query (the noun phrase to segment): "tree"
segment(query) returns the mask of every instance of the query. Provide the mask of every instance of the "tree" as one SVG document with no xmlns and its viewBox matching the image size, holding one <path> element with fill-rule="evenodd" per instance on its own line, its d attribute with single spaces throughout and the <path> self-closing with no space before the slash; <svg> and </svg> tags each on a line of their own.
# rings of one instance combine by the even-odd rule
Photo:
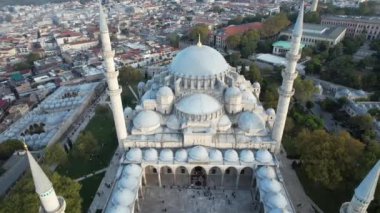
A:
<svg viewBox="0 0 380 213">
<path fill-rule="evenodd" d="M 251 30 L 244 33 L 241 38 L 240 44 L 240 48 L 242 57 L 246 58 L 250 56 L 251 54 L 255 52 L 257 45 L 258 40 L 259 42 L 260 36 L 260 35 L 258 31 L 254 30 Z"/>
<path fill-rule="evenodd" d="M 67 163 L 68 159 L 67 155 L 62 145 L 57 143 L 47 148 L 45 152 L 44 159 L 44 163 L 47 165 L 51 165 L 56 164 L 65 165 L 63 164 Z"/>
<path fill-rule="evenodd" d="M 169 34 L 167 37 L 167 39 L 172 47 L 177 48 L 179 47 L 179 43 L 180 37 L 179 38 L 178 34 L 172 33 L 173 34 Z"/>
<path fill-rule="evenodd" d="M 208 43 L 207 40 L 208 40 L 208 36 L 210 32 L 210 31 L 207 25 L 205 24 L 196 24 L 191 30 L 189 34 L 189 38 L 193 41 L 198 41 L 199 35 L 202 43 Z"/>
<path fill-rule="evenodd" d="M 130 66 L 124 66 L 126 67 L 122 67 L 119 72 L 119 79 L 122 85 L 128 86 L 126 85 L 129 84 L 134 84 L 139 82 L 143 80 L 144 78 L 143 74 L 142 73 L 139 69 L 134 68 Z"/>
<path fill-rule="evenodd" d="M 317 91 L 317 88 L 316 88 L 311 80 L 302 80 L 302 79 L 298 77 L 294 82 L 295 94 L 294 96 L 296 100 L 302 103 L 302 104 L 306 104 L 306 102 L 311 100 L 313 96 Z"/>
<path fill-rule="evenodd" d="M 226 56 L 226 59 L 227 61 L 230 65 L 235 67 L 236 66 L 239 64 L 240 64 L 240 60 L 241 56 L 240 53 L 233 53 L 231 54 Z"/>
<path fill-rule="evenodd" d="M 1 144 L 0 142 L 0 160 L 6 160 L 10 157 L 11 157 L 14 152 L 18 150 L 23 150 L 24 148 L 23 144 L 21 141 L 12 139 L 10 139 L 5 141 L 4 140 Z"/>
<path fill-rule="evenodd" d="M 2 201 L 0 207 L 0 212 L 37 212 L 40 206 L 40 201 L 37 194 L 35 192 L 35 187 L 30 172 L 22 178 L 16 184 L 11 190 L 8 195 Z M 74 213 L 80 213 L 82 208 L 81 206 L 82 200 L 80 196 L 80 191 L 81 185 L 68 177 L 62 176 L 57 173 L 52 173 L 54 174 L 47 173 L 53 185 L 57 195 L 64 197 L 67 205 L 66 209 Z"/>
<path fill-rule="evenodd" d="M 74 157 L 85 160 L 89 160 L 91 155 L 97 154 L 97 153 L 100 149 L 98 142 L 91 132 L 83 132 L 85 133 L 81 133 L 78 138 L 76 144 L 75 142 L 74 147 L 72 153 Z"/>
<path fill-rule="evenodd" d="M 375 118 L 375 119 L 380 120 L 380 109 L 376 108 L 371 108 L 373 109 L 368 110 L 368 113 Z"/>
<path fill-rule="evenodd" d="M 276 108 L 278 100 L 278 96 L 277 87 L 274 83 L 263 88 L 263 102 L 265 106 L 265 108 Z"/>
<path fill-rule="evenodd" d="M 227 42 L 227 46 L 232 49 L 233 49 L 237 48 L 240 44 L 240 39 L 241 39 L 240 35 L 231 35 L 233 36 L 229 36 L 226 41 Z"/>
<path fill-rule="evenodd" d="M 289 26 L 290 22 L 286 14 L 284 13 L 280 13 L 266 19 L 263 24 L 263 28 L 261 30 L 261 36 L 264 37 L 269 37 L 275 35 L 288 26 Z"/>
<path fill-rule="evenodd" d="M 342 181 L 352 176 L 352 172 L 357 165 L 356 163 L 360 156 L 364 148 L 364 145 L 350 136 L 347 132 L 343 132 L 337 135 L 328 134 L 325 130 L 316 130 L 311 132 L 304 129 L 297 137 L 296 140 L 299 146 L 300 158 L 302 162 L 302 167 L 308 177 L 315 182 L 321 184 L 329 189 L 333 189 Z"/>
<path fill-rule="evenodd" d="M 319 74 L 321 71 L 322 66 L 321 62 L 318 57 L 314 57 L 306 64 L 306 68 L 305 69 L 307 73 L 314 74 Z"/>
<path fill-rule="evenodd" d="M 307 12 L 309 13 L 305 13 L 304 18 L 304 22 L 306 23 L 310 23 L 319 24 L 321 20 L 320 16 L 318 12 Z"/>
<path fill-rule="evenodd" d="M 246 79 L 252 81 L 250 82 L 254 82 L 256 81 L 260 83 L 262 82 L 262 78 L 260 69 L 259 68 L 256 64 L 252 64 L 249 69 L 249 70 L 243 73 L 243 74 Z"/>
<path fill-rule="evenodd" d="M 350 118 L 349 122 L 351 126 L 355 129 L 359 130 L 360 131 L 371 130 L 373 127 L 373 118 L 369 115 L 358 115 L 360 116 L 355 116 Z"/>
</svg>

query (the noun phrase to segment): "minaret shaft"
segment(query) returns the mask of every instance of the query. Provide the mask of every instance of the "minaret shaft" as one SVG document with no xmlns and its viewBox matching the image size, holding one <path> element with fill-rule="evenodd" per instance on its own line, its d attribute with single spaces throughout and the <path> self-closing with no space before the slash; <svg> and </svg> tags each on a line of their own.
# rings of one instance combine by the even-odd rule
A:
<svg viewBox="0 0 380 213">
<path fill-rule="evenodd" d="M 286 68 L 282 72 L 283 81 L 281 86 L 278 90 L 279 94 L 279 99 L 277 109 L 276 116 L 272 133 L 272 138 L 276 143 L 275 151 L 277 154 L 280 150 L 281 142 L 287 116 L 290 100 L 294 93 L 293 85 L 294 81 L 297 76 L 296 68 L 298 59 L 300 58 L 300 53 L 299 53 L 302 34 L 303 18 L 303 2 L 302 2 L 299 14 L 295 25 L 293 30 L 292 41 L 292 46 L 287 55 L 288 62 Z"/>
<path fill-rule="evenodd" d="M 108 87 L 108 93 L 110 97 L 111 104 L 115 125 L 119 146 L 119 147 L 123 147 L 123 141 L 127 138 L 127 134 L 121 98 L 121 94 L 122 90 L 118 83 L 118 79 L 117 78 L 119 73 L 116 71 L 114 61 L 114 52 L 112 51 L 110 38 L 106 20 L 104 15 L 102 6 L 100 4 L 100 34 L 102 43 L 103 55 L 106 71 L 106 76 Z"/>
</svg>

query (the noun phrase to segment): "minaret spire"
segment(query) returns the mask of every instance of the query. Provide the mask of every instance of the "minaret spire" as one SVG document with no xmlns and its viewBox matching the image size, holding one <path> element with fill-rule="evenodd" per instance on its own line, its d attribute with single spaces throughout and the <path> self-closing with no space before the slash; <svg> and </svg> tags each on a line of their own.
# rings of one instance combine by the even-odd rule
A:
<svg viewBox="0 0 380 213">
<path fill-rule="evenodd" d="M 107 91 L 110 97 L 114 121 L 118 140 L 119 144 L 119 147 L 123 147 L 123 141 L 127 138 L 127 134 L 121 98 L 121 94 L 122 90 L 118 83 L 118 79 L 117 79 L 119 72 L 115 69 L 114 58 L 114 51 L 112 51 L 110 38 L 106 18 L 101 4 L 99 4 L 99 24 L 101 40 L 102 44 L 103 56 L 105 64 L 106 72 L 105 74 L 107 79 L 108 89 Z"/>
<path fill-rule="evenodd" d="M 35 187 L 35 191 L 39 196 L 41 203 L 40 213 L 62 213 L 65 211 L 66 205 L 64 198 L 56 195 L 55 191 L 51 182 L 28 150 L 27 146 L 24 141 L 24 148 L 27 156 L 31 171 Z"/>
<path fill-rule="evenodd" d="M 200 34 L 198 34 L 198 41 L 197 45 L 198 47 L 202 47 L 201 38 Z"/>
<path fill-rule="evenodd" d="M 366 213 L 368 207 L 370 203 L 374 198 L 374 196 L 378 181 L 380 173 L 380 160 L 379 160 L 356 189 L 354 195 L 350 203 L 347 202 L 343 204 L 340 210 L 340 213 Z"/>
<path fill-rule="evenodd" d="M 312 3 L 310 10 L 312 12 L 316 12 L 317 10 L 318 4 L 318 0 L 313 0 Z"/>
<path fill-rule="evenodd" d="M 288 52 L 286 56 L 288 61 L 286 68 L 282 72 L 283 81 L 281 86 L 278 90 L 279 94 L 279 99 L 278 103 L 276 116 L 272 133 L 272 138 L 276 143 L 275 151 L 277 154 L 280 150 L 281 142 L 284 129 L 289 106 L 290 100 L 294 93 L 293 85 L 294 81 L 297 76 L 296 66 L 298 61 L 300 57 L 300 47 L 303 28 L 304 2 L 302 1 L 297 19 L 293 29 L 292 38 L 292 47 Z"/>
</svg>

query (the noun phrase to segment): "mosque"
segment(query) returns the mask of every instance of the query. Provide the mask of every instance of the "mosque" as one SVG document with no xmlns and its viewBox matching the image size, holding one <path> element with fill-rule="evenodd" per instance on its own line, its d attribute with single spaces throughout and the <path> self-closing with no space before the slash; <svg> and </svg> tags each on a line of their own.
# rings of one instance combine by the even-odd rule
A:
<svg viewBox="0 0 380 213">
<path fill-rule="evenodd" d="M 288 193 L 279 169 L 280 163 L 276 156 L 279 152 L 290 99 L 294 93 L 293 82 L 297 76 L 296 64 L 300 56 L 300 43 L 302 32 L 304 6 L 302 2 L 292 37 L 292 48 L 287 55 L 288 63 L 282 74 L 283 82 L 279 90 L 280 97 L 276 113 L 274 109 L 265 109 L 259 100 L 260 84 L 256 82 L 252 84 L 227 63 L 222 55 L 214 49 L 201 43 L 187 48 L 178 53 L 167 70 L 155 75 L 150 81 L 139 83 L 138 90 L 140 101 L 134 109 L 128 107 L 123 109 L 120 95 L 122 91 L 117 79 L 118 73 L 115 68 L 106 18 L 101 5 L 100 9 L 100 28 L 108 88 L 120 150 L 124 150 L 120 162 L 119 168 L 111 186 L 112 190 L 102 211 L 112 213 L 145 212 L 140 203 L 144 196 L 142 187 L 149 186 L 161 187 L 165 186 L 212 187 L 227 189 L 249 189 L 253 191 L 253 199 L 257 204 L 252 212 L 274 213 L 279 212 L 297 212 Z M 65 212 L 65 199 L 56 195 L 51 184 L 27 150 L 32 173 L 41 202 L 41 212 Z M 340 213 L 365 213 L 369 204 L 373 199 L 380 171 L 380 160 L 356 189 L 351 202 L 343 203 Z"/>
</svg>

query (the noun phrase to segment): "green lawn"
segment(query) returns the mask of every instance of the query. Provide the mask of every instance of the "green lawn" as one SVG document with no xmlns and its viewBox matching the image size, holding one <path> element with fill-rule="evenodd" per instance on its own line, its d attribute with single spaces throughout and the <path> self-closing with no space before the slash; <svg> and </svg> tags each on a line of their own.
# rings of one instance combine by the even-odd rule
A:
<svg viewBox="0 0 380 213">
<path fill-rule="evenodd" d="M 61 166 L 58 168 L 58 172 L 65 175 L 75 179 L 90 173 L 108 166 L 110 160 L 117 147 L 117 141 L 113 118 L 111 111 L 107 108 L 107 112 L 98 113 L 94 116 L 87 126 L 85 131 L 90 131 L 94 136 L 100 144 L 101 148 L 100 154 L 96 155 L 92 157 L 89 156 L 89 160 L 77 159 L 70 155 L 69 158 L 69 162 L 65 166 Z"/>
<path fill-rule="evenodd" d="M 92 119 L 87 126 L 84 131 L 90 131 L 94 136 L 97 140 L 101 147 L 102 147 L 100 153 L 92 157 L 89 156 L 89 160 L 82 159 L 78 159 L 70 155 L 69 154 L 69 159 L 67 164 L 63 166 L 59 166 L 57 170 L 59 173 L 70 177 L 74 179 L 78 178 L 82 176 L 107 167 L 117 147 L 117 140 L 112 113 L 107 106 L 104 111 L 98 110 L 96 114 Z M 83 212 L 86 212 L 90 205 L 101 181 L 105 173 L 102 173 L 91 177 L 80 182 L 82 186 L 80 193 L 83 200 L 82 207 Z"/>
<path fill-rule="evenodd" d="M 339 212 L 339 209 L 342 203 L 350 201 L 353 195 L 355 186 L 345 183 L 337 187 L 337 189 L 329 190 L 322 186 L 318 184 L 313 183 L 310 179 L 307 178 L 305 173 L 301 169 L 296 169 L 297 174 L 307 194 L 324 212 L 328 213 L 332 213 Z"/>
<path fill-rule="evenodd" d="M 81 191 L 80 189 L 80 194 L 83 200 L 82 207 L 83 212 L 87 212 L 88 208 L 89 208 L 97 190 L 105 174 L 104 171 L 103 173 L 95 175 L 89 178 L 85 179 L 80 182 L 82 186 Z"/>
</svg>

